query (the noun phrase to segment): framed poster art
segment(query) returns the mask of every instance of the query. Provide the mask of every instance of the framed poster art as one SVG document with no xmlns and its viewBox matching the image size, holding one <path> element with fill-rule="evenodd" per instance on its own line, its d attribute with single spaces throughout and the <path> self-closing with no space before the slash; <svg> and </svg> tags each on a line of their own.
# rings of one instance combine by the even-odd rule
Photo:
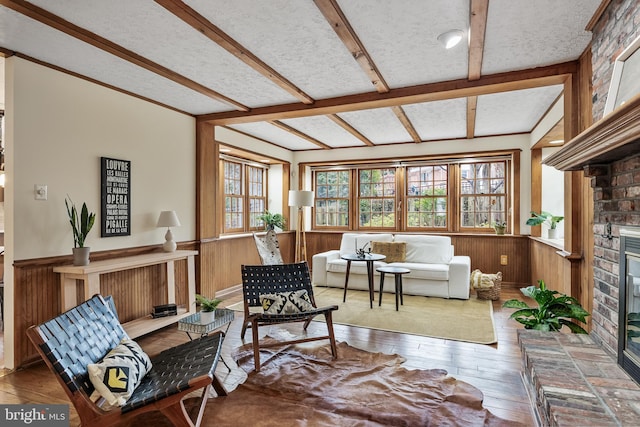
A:
<svg viewBox="0 0 640 427">
<path fill-rule="evenodd" d="M 131 203 L 130 195 L 131 193 L 131 161 L 102 157 L 101 159 L 101 237 L 124 236 L 130 235 Z"/>
<path fill-rule="evenodd" d="M 614 67 L 609 90 L 604 110 L 604 115 L 608 114 L 636 95 L 640 93 L 640 35 L 617 57 L 614 63 Z"/>
</svg>

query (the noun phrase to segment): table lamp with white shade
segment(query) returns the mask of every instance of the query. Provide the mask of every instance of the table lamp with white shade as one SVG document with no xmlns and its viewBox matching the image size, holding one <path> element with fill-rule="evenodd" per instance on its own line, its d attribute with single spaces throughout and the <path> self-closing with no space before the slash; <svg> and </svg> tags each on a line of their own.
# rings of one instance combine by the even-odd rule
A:
<svg viewBox="0 0 640 427">
<path fill-rule="evenodd" d="M 167 227 L 167 231 L 165 235 L 165 241 L 163 245 L 163 250 L 166 252 L 173 252 L 177 249 L 177 244 L 173 240 L 173 236 L 170 227 L 176 227 L 181 225 L 179 220 L 175 211 L 162 211 L 158 219 L 157 227 Z"/>
<path fill-rule="evenodd" d="M 292 207 L 298 207 L 297 218 L 295 252 L 295 262 L 306 261 L 307 259 L 306 246 L 306 239 L 304 221 L 304 207 L 312 207 L 314 204 L 314 192 L 305 190 L 290 190 L 289 193 L 288 205 Z"/>
</svg>

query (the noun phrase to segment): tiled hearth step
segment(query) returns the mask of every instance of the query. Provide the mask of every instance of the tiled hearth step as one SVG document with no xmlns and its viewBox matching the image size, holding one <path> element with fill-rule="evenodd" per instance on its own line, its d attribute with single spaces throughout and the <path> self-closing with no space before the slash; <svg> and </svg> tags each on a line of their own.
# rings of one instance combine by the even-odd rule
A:
<svg viewBox="0 0 640 427">
<path fill-rule="evenodd" d="M 613 357 L 607 353 L 587 335 L 535 331 L 531 330 L 518 330 L 518 339 L 522 351 L 525 385 L 533 402 L 538 422 L 544 426 L 626 426 L 637 425 L 640 418 L 640 387 L 617 364 Z"/>
</svg>

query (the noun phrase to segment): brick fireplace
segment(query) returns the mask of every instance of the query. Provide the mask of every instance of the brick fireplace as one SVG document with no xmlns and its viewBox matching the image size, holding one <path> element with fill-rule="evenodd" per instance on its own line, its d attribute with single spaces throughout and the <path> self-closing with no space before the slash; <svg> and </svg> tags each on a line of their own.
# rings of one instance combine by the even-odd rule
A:
<svg viewBox="0 0 640 427">
<path fill-rule="evenodd" d="M 611 0 L 592 28 L 592 115 L 594 124 L 575 138 L 559 152 L 547 159 L 546 163 L 561 170 L 583 170 L 585 175 L 591 178 L 591 185 L 594 191 L 594 260 L 593 264 L 594 282 L 594 292 L 591 336 L 610 354 L 616 357 L 618 349 L 618 336 L 620 244 L 620 228 L 626 226 L 640 226 L 640 98 L 636 97 L 628 101 L 625 105 L 603 118 L 604 110 L 616 57 L 640 35 L 640 0 Z"/>
</svg>

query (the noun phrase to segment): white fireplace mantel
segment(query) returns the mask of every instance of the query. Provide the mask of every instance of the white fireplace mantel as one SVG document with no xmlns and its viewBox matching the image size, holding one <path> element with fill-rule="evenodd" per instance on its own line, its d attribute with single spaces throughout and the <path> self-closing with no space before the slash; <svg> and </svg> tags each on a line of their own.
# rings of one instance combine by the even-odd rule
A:
<svg viewBox="0 0 640 427">
<path fill-rule="evenodd" d="M 566 144 L 558 151 L 545 159 L 544 164 L 554 167 L 559 170 L 568 171 L 583 170 L 586 166 L 607 164 L 622 159 L 640 152 L 640 95 L 637 95 L 615 110 L 582 132 Z"/>
</svg>

